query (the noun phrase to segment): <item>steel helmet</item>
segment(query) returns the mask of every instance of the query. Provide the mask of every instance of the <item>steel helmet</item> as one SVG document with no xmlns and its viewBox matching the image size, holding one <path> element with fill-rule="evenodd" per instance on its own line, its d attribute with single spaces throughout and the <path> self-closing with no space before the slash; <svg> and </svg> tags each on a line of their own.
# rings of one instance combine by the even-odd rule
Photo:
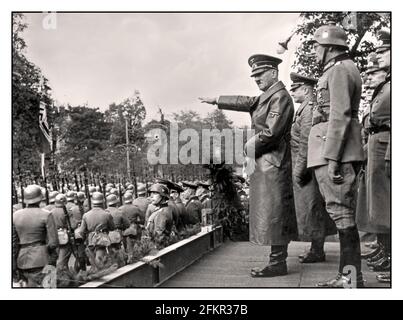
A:
<svg viewBox="0 0 403 320">
<path fill-rule="evenodd" d="M 103 204 L 104 200 L 103 194 L 99 192 L 94 192 L 92 195 L 92 203 L 95 204 Z"/>
<path fill-rule="evenodd" d="M 134 185 L 130 184 L 129 184 L 126 189 L 129 190 L 134 190 Z"/>
<path fill-rule="evenodd" d="M 68 191 L 66 195 L 67 202 L 68 201 L 74 201 L 75 196 L 75 192 L 73 191 Z"/>
<path fill-rule="evenodd" d="M 168 188 L 165 185 L 157 183 L 155 184 L 153 184 L 149 190 L 149 192 L 152 192 L 160 194 L 162 197 L 169 198 L 169 192 Z"/>
<path fill-rule="evenodd" d="M 145 184 L 141 183 L 139 183 L 138 186 L 137 191 L 138 195 L 142 195 L 146 194 L 146 188 Z"/>
<path fill-rule="evenodd" d="M 24 190 L 24 203 L 28 204 L 32 204 L 37 203 L 42 201 L 42 193 L 41 188 L 37 185 L 28 185 Z"/>
<path fill-rule="evenodd" d="M 85 193 L 80 191 L 80 192 L 77 193 L 77 201 L 82 202 L 84 202 L 85 198 Z"/>
<path fill-rule="evenodd" d="M 57 191 L 52 191 L 51 193 L 50 191 L 49 198 L 49 203 L 54 203 L 55 201 L 56 196 L 60 193 Z"/>
<path fill-rule="evenodd" d="M 118 196 L 119 194 L 117 189 L 116 188 L 112 188 L 110 191 L 110 193 L 115 195 Z"/>
<path fill-rule="evenodd" d="M 132 203 L 133 199 L 133 197 L 132 193 L 125 193 L 123 198 L 123 202 L 126 204 L 128 203 Z"/>
<path fill-rule="evenodd" d="M 336 26 L 334 22 L 329 22 L 329 25 L 324 25 L 318 28 L 314 34 L 313 38 L 310 42 L 316 42 L 321 45 L 328 46 L 338 46 L 343 47 L 347 49 L 349 48 L 347 42 L 347 35 L 343 28 Z"/>
<path fill-rule="evenodd" d="M 66 204 L 67 200 L 66 196 L 63 194 L 58 194 L 55 199 L 55 204 L 58 206 L 62 206 Z"/>
<path fill-rule="evenodd" d="M 106 197 L 108 198 L 106 198 L 108 206 L 114 205 L 115 204 L 119 202 L 119 201 L 116 195 L 112 194 L 108 196 Z"/>
<path fill-rule="evenodd" d="M 96 192 L 96 188 L 94 186 L 90 186 L 89 189 L 89 193 L 91 193 Z"/>
</svg>

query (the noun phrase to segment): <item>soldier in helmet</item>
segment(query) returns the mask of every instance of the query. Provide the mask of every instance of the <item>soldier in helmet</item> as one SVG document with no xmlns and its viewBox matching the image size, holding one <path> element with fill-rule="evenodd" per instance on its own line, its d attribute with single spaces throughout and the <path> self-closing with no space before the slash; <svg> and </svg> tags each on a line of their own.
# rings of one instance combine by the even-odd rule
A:
<svg viewBox="0 0 403 320">
<path fill-rule="evenodd" d="M 220 96 L 216 98 L 201 98 L 202 102 L 216 104 L 221 109 L 247 112 L 251 115 L 252 127 L 256 134 L 248 140 L 244 148 L 246 156 L 245 167 L 251 182 L 249 223 L 250 221 L 250 241 L 256 244 L 270 247 L 269 262 L 264 266 L 251 269 L 251 277 L 273 277 L 287 274 L 288 243 L 297 238 L 297 225 L 293 200 L 290 140 L 290 133 L 294 111 L 293 102 L 283 83 L 279 79 L 279 66 L 282 60 L 273 56 L 262 54 L 254 54 L 247 60 L 252 70 L 251 74 L 262 94 L 254 97 L 242 96 Z"/>
<path fill-rule="evenodd" d="M 179 222 L 180 217 L 179 215 L 179 211 L 174 200 L 170 197 L 170 193 L 171 189 L 173 186 L 173 182 L 169 181 L 171 180 L 163 179 L 159 178 L 156 182 L 165 185 L 169 190 L 169 196 L 168 205 L 172 210 L 174 224 L 174 228 L 173 230 L 176 234 L 180 225 L 179 227 L 180 220 Z M 150 209 L 153 210 L 152 206 L 150 206 Z"/>
<path fill-rule="evenodd" d="M 351 279 L 358 287 L 363 287 L 363 281 L 361 269 L 361 261 L 360 240 L 355 219 L 355 200 L 357 171 L 364 158 L 361 140 L 361 129 L 358 117 L 358 113 L 361 96 L 362 83 L 359 71 L 349 56 L 346 33 L 342 28 L 333 24 L 328 24 L 317 29 L 312 41 L 317 63 L 323 67 L 323 73 L 317 84 L 317 105 L 313 113 L 313 120 L 308 142 L 308 155 L 307 166 L 313 170 L 328 212 L 335 223 L 339 233 L 340 249 L 340 262 L 337 276 L 331 280 L 318 283 L 318 287 L 345 287 Z M 355 268 L 353 274 L 357 275 L 356 279 L 347 278 L 351 268 Z"/>
<path fill-rule="evenodd" d="M 146 228 L 147 232 L 151 238 L 156 243 L 159 248 L 164 247 L 169 244 L 171 232 L 173 224 L 173 218 L 172 209 L 168 205 L 169 193 L 169 189 L 165 185 L 157 183 L 151 186 L 150 190 L 151 196 L 151 203 L 153 206 L 153 210 L 147 218 L 146 224 Z"/>
<path fill-rule="evenodd" d="M 54 218 L 55 224 L 58 231 L 59 241 L 59 253 L 57 263 L 57 269 L 68 269 L 68 263 L 72 253 L 71 246 L 68 235 L 68 224 L 66 214 L 65 216 L 64 208 L 67 203 L 67 199 L 64 194 L 60 194 L 56 196 L 55 203 L 55 208 L 51 212 Z M 68 219 L 71 219 L 71 216 L 69 216 Z"/>
<path fill-rule="evenodd" d="M 94 192 L 91 199 L 93 208 L 91 210 L 84 214 L 81 225 L 77 233 L 77 236 L 82 239 L 88 241 L 88 247 L 93 253 L 95 250 L 95 261 L 98 266 L 103 266 L 106 258 L 106 248 L 110 243 L 108 236 L 107 237 L 108 232 L 114 230 L 115 226 L 113 221 L 113 217 L 103 209 L 104 199 L 103 194 L 99 192 Z"/>
<path fill-rule="evenodd" d="M 90 205 L 89 201 L 91 200 L 87 199 L 84 201 L 83 208 L 84 206 L 84 211 L 85 213 L 89 211 L 90 209 Z M 92 194 L 96 191 L 95 187 L 91 186 L 88 187 L 89 196 L 92 197 Z"/>
<path fill-rule="evenodd" d="M 135 199 L 134 199 L 132 204 L 140 210 L 141 216 L 143 218 L 143 222 L 145 219 L 146 212 L 148 205 L 149 207 L 150 202 L 147 197 L 146 194 L 146 188 L 145 184 L 139 182 L 137 191 L 138 197 Z"/>
<path fill-rule="evenodd" d="M 49 198 L 49 204 L 43 208 L 46 210 L 51 211 L 55 206 L 55 202 L 56 196 L 60 193 L 57 191 L 52 191 L 51 193 L 50 191 Z"/>
<path fill-rule="evenodd" d="M 184 181 L 183 184 L 184 191 L 183 194 L 183 198 L 185 199 L 186 203 L 185 202 L 186 214 L 185 225 L 192 225 L 196 224 L 201 223 L 202 217 L 202 213 L 201 213 L 203 206 L 196 194 L 197 185 L 191 182 Z"/>
<path fill-rule="evenodd" d="M 58 256 L 57 251 L 59 244 L 57 231 L 54 219 L 52 215 L 49 211 L 38 208 L 42 198 L 40 186 L 34 185 L 28 185 L 24 191 L 24 201 L 27 207 L 17 211 L 13 214 L 13 272 L 19 272 L 26 281 L 28 287 L 40 287 L 44 274 L 40 274 L 45 265 L 51 265 L 56 266 Z"/>
<path fill-rule="evenodd" d="M 326 211 L 324 202 L 321 195 L 316 181 L 311 172 L 307 167 L 308 139 L 312 124 L 312 110 L 316 102 L 316 98 L 313 93 L 314 87 L 318 81 L 314 78 L 295 73 L 291 73 L 290 77 L 292 82 L 290 91 L 295 103 L 301 104 L 295 114 L 291 130 L 291 146 L 293 170 L 293 184 L 295 205 L 300 241 L 311 241 L 310 250 L 306 253 L 299 256 L 300 263 L 313 263 L 325 261 L 324 245 L 326 236 L 337 233 L 334 223 L 330 218 Z"/>
<path fill-rule="evenodd" d="M 128 218 L 123 211 L 118 208 L 119 199 L 115 196 L 117 195 L 112 194 L 107 197 L 107 202 L 108 208 L 105 210 L 112 215 L 113 219 L 116 229 L 117 229 L 122 232 L 128 228 L 129 228 L 130 224 L 130 222 Z"/>
<path fill-rule="evenodd" d="M 123 213 L 125 217 L 129 220 L 130 224 L 139 224 L 143 225 L 144 223 L 144 218 L 138 208 L 132 204 L 133 200 L 133 197 L 131 193 L 127 193 L 123 196 L 123 200 L 124 204 L 118 208 L 120 209 Z"/>
</svg>

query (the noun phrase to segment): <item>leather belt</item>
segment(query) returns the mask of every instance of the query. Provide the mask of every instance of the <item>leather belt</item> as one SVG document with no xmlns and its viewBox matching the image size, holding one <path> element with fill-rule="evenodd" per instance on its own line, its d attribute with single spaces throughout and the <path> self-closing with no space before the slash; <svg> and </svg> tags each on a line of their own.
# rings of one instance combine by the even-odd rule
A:
<svg viewBox="0 0 403 320">
<path fill-rule="evenodd" d="M 46 242 L 42 241 L 36 241 L 36 242 L 25 244 L 20 244 L 20 248 L 24 248 L 33 247 L 46 245 Z"/>
</svg>

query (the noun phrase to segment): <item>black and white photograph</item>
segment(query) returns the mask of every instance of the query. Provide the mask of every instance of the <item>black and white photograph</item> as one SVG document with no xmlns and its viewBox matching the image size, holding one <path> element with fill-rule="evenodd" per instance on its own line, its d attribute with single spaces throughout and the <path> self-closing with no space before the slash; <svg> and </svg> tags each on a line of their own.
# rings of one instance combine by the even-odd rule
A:
<svg viewBox="0 0 403 320">
<path fill-rule="evenodd" d="M 386 11 L 91 11 L 15 11 L 10 12 L 11 70 L 11 171 L 8 179 L 12 218 L 5 224 L 10 227 L 9 288 L 16 293 L 32 288 L 75 289 L 188 289 L 192 288 L 269 289 L 387 289 L 392 289 L 391 174 L 391 89 L 392 11 Z"/>
</svg>

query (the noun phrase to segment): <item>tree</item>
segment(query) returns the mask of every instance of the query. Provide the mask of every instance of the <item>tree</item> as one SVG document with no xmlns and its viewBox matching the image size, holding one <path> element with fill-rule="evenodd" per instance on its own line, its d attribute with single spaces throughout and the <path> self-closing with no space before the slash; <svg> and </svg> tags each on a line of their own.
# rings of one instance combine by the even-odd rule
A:
<svg viewBox="0 0 403 320">
<path fill-rule="evenodd" d="M 96 108 L 91 108 L 83 106 L 73 107 L 69 106 L 61 115 L 61 119 L 58 120 L 63 128 L 59 134 L 63 134 L 60 141 L 59 150 L 56 155 L 58 162 L 63 170 L 70 171 L 74 171 L 79 170 L 85 167 L 90 170 L 97 171 L 101 171 L 103 165 L 99 160 L 102 153 L 108 145 L 111 132 L 111 123 L 107 122 L 105 115 Z"/>
<path fill-rule="evenodd" d="M 13 25 L 12 44 L 12 137 L 13 144 L 12 149 L 13 168 L 21 172 L 31 172 L 36 175 L 40 173 L 40 131 L 38 123 L 40 100 L 46 104 L 48 116 L 50 114 L 52 102 L 50 95 L 50 88 L 48 85 L 48 81 L 37 66 L 29 61 L 24 54 L 26 47 L 22 34 L 27 27 L 23 15 L 19 13 L 14 13 L 12 21 Z M 51 122 L 52 118 L 48 117 L 48 122 Z"/>
<path fill-rule="evenodd" d="M 108 110 L 105 113 L 106 121 L 112 123 L 111 135 L 110 142 L 112 147 L 119 145 L 126 144 L 126 129 L 125 120 L 128 119 L 129 136 L 130 144 L 141 145 L 144 141 L 144 132 L 142 129 L 142 124 L 146 116 L 146 109 L 140 97 L 139 91 L 135 90 L 134 94 L 130 97 L 126 99 L 121 103 L 118 104 L 114 103 L 110 105 Z"/>
<path fill-rule="evenodd" d="M 204 127 L 212 129 L 216 129 L 220 130 L 227 129 L 232 129 L 233 127 L 233 122 L 227 118 L 227 117 L 223 111 L 219 109 L 216 109 L 212 112 L 208 113 L 208 114 L 203 120 Z"/>
<path fill-rule="evenodd" d="M 300 36 L 302 41 L 296 52 L 296 59 L 293 66 L 299 72 L 309 75 L 313 75 L 317 77 L 320 75 L 320 70 L 312 53 L 312 47 L 308 41 L 312 39 L 313 35 L 318 28 L 327 22 L 332 21 L 339 25 L 343 26 L 347 33 L 348 37 L 348 42 L 351 54 L 362 73 L 366 70 L 367 61 L 366 56 L 375 49 L 373 41 L 363 40 L 366 35 L 372 35 L 374 39 L 376 34 L 381 28 L 390 27 L 390 15 L 386 13 L 382 14 L 371 12 L 359 12 L 355 13 L 347 12 L 307 12 L 301 14 L 302 22 L 296 27 L 296 34 Z"/>
</svg>

